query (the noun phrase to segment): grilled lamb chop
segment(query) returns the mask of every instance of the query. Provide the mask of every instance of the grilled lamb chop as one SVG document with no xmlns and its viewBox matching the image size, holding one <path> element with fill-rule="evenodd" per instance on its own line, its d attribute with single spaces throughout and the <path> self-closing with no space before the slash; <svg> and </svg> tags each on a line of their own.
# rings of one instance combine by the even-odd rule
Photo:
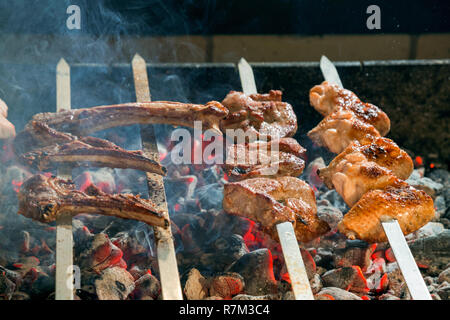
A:
<svg viewBox="0 0 450 320">
<path fill-rule="evenodd" d="M 387 115 L 383 111 L 373 104 L 363 102 L 351 91 L 340 87 L 334 84 L 330 84 L 326 80 L 322 84 L 314 86 L 310 91 L 310 103 L 316 110 L 324 116 L 326 116 L 340 109 L 343 109 L 352 111 L 358 119 L 366 123 L 374 126 L 383 137 L 390 131 L 390 121 Z"/>
<path fill-rule="evenodd" d="M 135 124 L 168 124 L 176 126 L 183 126 L 194 127 L 194 121 L 201 121 L 203 130 L 211 129 L 220 132 L 219 125 L 221 119 L 225 118 L 228 114 L 228 110 L 218 102 L 214 101 L 209 102 L 205 105 L 163 101 L 138 103 L 140 102 L 95 107 L 82 109 L 67 110 L 55 113 L 41 113 L 33 116 L 32 121 L 36 121 L 41 122 L 58 131 L 70 133 L 80 136 L 87 135 L 94 132 L 118 126 L 125 126 Z"/>
<path fill-rule="evenodd" d="M 300 179 L 293 177 L 281 177 L 276 179 L 262 178 L 255 178 L 227 184 L 224 187 L 223 209 L 230 214 L 242 216 L 258 222 L 267 230 L 269 234 L 274 235 L 274 228 L 276 224 L 287 221 L 294 223 L 296 235 L 298 240 L 303 242 L 307 242 L 320 235 L 329 231 L 329 227 L 327 223 L 318 219 L 316 203 L 314 193 L 310 186 Z"/>
<path fill-rule="evenodd" d="M 37 134 L 31 135 L 27 135 L 23 133 L 16 138 L 15 148 L 19 161 L 37 170 L 44 171 L 53 168 L 62 163 L 71 163 L 72 166 L 79 166 L 88 164 L 92 166 L 119 168 L 130 168 L 165 175 L 166 171 L 160 164 L 144 156 L 141 151 L 128 151 L 119 147 L 113 143 L 102 139 L 91 137 L 78 138 L 70 134 L 62 133 L 50 128 L 45 124 L 40 122 L 32 121 L 29 126 Z M 20 154 L 20 151 L 32 149 L 33 150 Z M 44 146 L 50 142 L 54 144 Z"/>
<path fill-rule="evenodd" d="M 373 138 L 380 137 L 380 134 L 376 128 L 370 124 L 364 122 L 357 118 L 353 112 L 349 110 L 341 108 L 325 117 L 317 126 L 308 132 L 308 137 L 320 146 L 324 146 L 333 153 L 340 153 L 354 140 L 358 141 L 362 144 L 366 144 L 373 140 Z"/>
<path fill-rule="evenodd" d="M 238 181 L 249 178 L 253 178 L 261 176 L 268 178 L 282 176 L 298 176 L 302 173 L 305 166 L 305 161 L 299 157 L 305 157 L 306 151 L 294 138 L 281 138 L 270 142 L 258 141 L 250 143 L 230 145 L 227 149 L 227 159 L 224 165 L 224 169 L 231 181 Z"/>
<path fill-rule="evenodd" d="M 245 133 L 254 135 L 256 138 L 267 137 L 267 139 L 287 137 L 293 136 L 297 129 L 297 119 L 292 107 L 290 104 L 281 101 L 282 95 L 281 91 L 276 90 L 272 90 L 267 94 L 258 94 L 246 95 L 242 92 L 232 91 L 226 96 L 222 103 L 229 111 L 228 116 L 221 121 L 221 126 L 222 132 L 226 133 L 226 129 L 242 129 Z"/>
<path fill-rule="evenodd" d="M 415 189 L 404 182 L 400 186 L 390 186 L 382 190 L 374 190 L 366 193 L 344 217 L 338 226 L 339 231 L 351 239 L 357 238 L 371 243 L 376 242 L 385 242 L 387 239 L 380 222 L 392 219 L 396 219 L 405 235 L 415 231 L 422 227 L 434 217 L 434 208 L 433 201 L 430 196 L 423 191 Z"/>
<path fill-rule="evenodd" d="M 50 146 L 34 150 L 19 156 L 19 160 L 30 167 L 40 171 L 45 171 L 50 170 L 56 167 L 60 164 L 65 164 L 70 163 L 71 167 L 86 165 L 97 167 L 126 168 L 156 173 L 162 175 L 166 175 L 166 169 L 157 162 L 145 157 L 141 150 L 133 151 L 128 151 L 117 146 L 113 147 L 96 147 L 84 142 L 84 137 L 83 139 L 60 145 L 55 144 Z"/>
<path fill-rule="evenodd" d="M 127 194 L 108 195 L 92 185 L 83 192 L 76 190 L 75 186 L 72 182 L 54 177 L 47 177 L 43 175 L 34 175 L 23 183 L 18 194 L 19 202 L 19 208 L 18 213 L 35 220 L 48 223 L 57 220 L 62 213 L 68 213 L 75 215 L 82 213 L 94 213 L 142 221 L 153 226 L 167 227 L 169 222 L 150 200 L 142 199 L 138 196 Z"/>
</svg>

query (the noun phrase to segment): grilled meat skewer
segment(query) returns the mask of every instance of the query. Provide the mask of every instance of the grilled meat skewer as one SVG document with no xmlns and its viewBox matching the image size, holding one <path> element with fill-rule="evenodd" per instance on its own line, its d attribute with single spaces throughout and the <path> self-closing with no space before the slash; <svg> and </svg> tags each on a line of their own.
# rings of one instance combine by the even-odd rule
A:
<svg viewBox="0 0 450 320">
<path fill-rule="evenodd" d="M 273 236 L 277 233 L 274 230 L 275 225 L 279 223 L 288 221 L 293 223 L 297 239 L 303 242 L 307 242 L 329 231 L 330 229 L 327 223 L 318 219 L 316 203 L 314 192 L 307 183 L 297 178 L 287 176 L 274 179 L 264 178 L 254 178 L 232 183 L 225 184 L 224 191 L 223 208 L 227 213 L 242 216 L 258 222 Z"/>
<path fill-rule="evenodd" d="M 221 131 L 225 134 L 227 129 L 242 129 L 245 133 L 254 135 L 257 138 L 265 137 L 268 139 L 280 138 L 293 136 L 297 130 L 297 119 L 295 114 L 291 105 L 282 101 L 282 92 L 278 90 L 272 90 L 267 94 L 255 94 L 247 95 L 241 92 L 231 91 L 224 99 L 222 103 L 229 111 L 228 116 L 221 121 Z"/>
<path fill-rule="evenodd" d="M 342 88 L 335 84 L 324 81 L 322 84 L 314 86 L 310 91 L 310 101 L 312 106 L 325 117 L 332 113 L 341 109 L 352 111 L 358 119 L 365 123 L 373 125 L 377 130 L 381 136 L 385 136 L 390 131 L 390 120 L 386 114 L 378 107 L 372 104 L 362 102 L 352 91 Z"/>
<path fill-rule="evenodd" d="M 165 175 L 166 171 L 165 168 L 155 161 L 144 156 L 141 151 L 129 151 L 121 148 L 109 141 L 93 137 L 87 137 L 79 138 L 73 135 L 59 132 L 50 128 L 46 124 L 32 120 L 29 127 L 37 134 L 33 135 L 27 135 L 23 133 L 16 138 L 17 140 L 15 146 L 19 161 L 32 168 L 41 171 L 52 169 L 62 163 L 71 163 L 71 166 L 89 165 L 98 167 L 127 168 L 135 169 Z M 20 151 L 28 150 L 32 150 L 21 154 Z M 50 142 L 54 144 L 44 146 Z"/>
<path fill-rule="evenodd" d="M 163 101 L 153 101 L 151 102 L 138 102 L 104 106 L 98 106 L 89 108 L 69 110 L 53 113 L 42 113 L 34 115 L 31 121 L 36 121 L 41 122 L 58 131 L 70 133 L 80 136 L 84 136 L 94 132 L 110 128 L 135 124 L 168 124 L 176 126 L 183 126 L 194 127 L 194 121 L 201 121 L 203 130 L 211 129 L 220 133 L 219 124 L 220 120 L 224 118 L 228 115 L 228 110 L 218 102 L 214 101 L 209 102 L 205 105 Z"/>
<path fill-rule="evenodd" d="M 413 188 L 404 182 L 397 186 L 389 186 L 382 190 L 374 190 L 366 193 L 362 197 L 350 210 L 344 217 L 338 226 L 339 231 L 351 239 L 357 238 L 370 242 L 386 242 L 387 239 L 380 221 L 387 221 L 391 219 L 396 219 L 405 235 L 417 230 L 430 221 L 434 216 L 434 206 L 433 201 L 430 196 L 423 191 Z"/>
<path fill-rule="evenodd" d="M 226 173 L 231 181 L 238 181 L 249 178 L 264 177 L 268 178 L 282 176 L 298 176 L 302 173 L 305 166 L 305 162 L 301 157 L 305 157 L 306 151 L 294 138 L 281 138 L 270 142 L 260 141 L 250 143 L 230 145 L 227 149 L 227 157 L 226 162 L 223 166 Z"/>
<path fill-rule="evenodd" d="M 72 182 L 54 177 L 48 177 L 39 174 L 33 176 L 24 182 L 21 187 L 18 194 L 19 202 L 19 208 L 18 213 L 35 220 L 48 223 L 57 220 L 62 213 L 68 213 L 75 215 L 82 213 L 93 213 L 117 217 L 121 218 L 138 220 L 154 226 L 167 227 L 169 222 L 150 200 L 142 199 L 138 196 L 127 194 L 120 194 L 110 195 L 103 192 L 93 185 L 87 188 L 85 192 L 76 190 L 75 186 Z"/>
</svg>

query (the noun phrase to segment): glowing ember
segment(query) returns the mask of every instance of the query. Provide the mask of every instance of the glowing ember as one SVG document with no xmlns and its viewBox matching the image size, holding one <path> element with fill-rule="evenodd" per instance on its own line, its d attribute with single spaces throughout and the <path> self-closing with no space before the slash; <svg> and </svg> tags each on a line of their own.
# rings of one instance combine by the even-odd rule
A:
<svg viewBox="0 0 450 320">
<path fill-rule="evenodd" d="M 18 181 L 13 179 L 11 182 L 11 183 L 13 186 L 14 191 L 17 193 L 19 192 L 20 188 L 23 183 L 23 181 Z"/>
</svg>

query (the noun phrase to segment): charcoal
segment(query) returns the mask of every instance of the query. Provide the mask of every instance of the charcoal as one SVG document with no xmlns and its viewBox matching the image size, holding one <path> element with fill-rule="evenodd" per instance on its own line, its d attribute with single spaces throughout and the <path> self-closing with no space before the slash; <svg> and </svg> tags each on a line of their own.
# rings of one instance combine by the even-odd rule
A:
<svg viewBox="0 0 450 320">
<path fill-rule="evenodd" d="M 388 273 L 389 288 L 388 293 L 392 294 L 393 295 L 402 299 L 410 300 L 411 296 L 407 287 L 407 286 L 400 269 L 398 268 Z"/>
<path fill-rule="evenodd" d="M 276 293 L 277 285 L 273 273 L 273 265 L 271 252 L 265 248 L 263 249 L 258 249 L 246 254 L 230 266 L 226 271 L 238 273 L 244 278 L 245 286 L 245 293 L 248 294 L 257 296 Z"/>
<path fill-rule="evenodd" d="M 16 288 L 16 286 L 13 281 L 10 280 L 6 275 L 7 274 L 0 273 L 0 300 L 11 300 L 13 294 Z"/>
<path fill-rule="evenodd" d="M 233 297 L 232 300 L 275 300 L 279 299 L 278 295 L 269 294 L 267 295 L 260 296 L 256 296 L 245 294 L 240 294 Z"/>
<path fill-rule="evenodd" d="M 436 222 L 430 222 L 418 230 L 414 232 L 409 234 L 405 237 L 407 241 L 416 240 L 422 238 L 430 237 L 438 234 L 445 230 L 443 224 Z"/>
<path fill-rule="evenodd" d="M 111 266 L 117 265 L 121 265 L 123 252 L 119 248 L 112 243 L 108 236 L 104 233 L 100 233 L 91 237 L 87 243 L 85 249 L 79 255 L 76 260 L 76 264 L 80 265 L 81 268 L 86 268 L 94 271 L 98 273 L 103 270 Z"/>
<path fill-rule="evenodd" d="M 440 283 L 444 283 L 442 282 L 446 281 L 450 283 L 450 268 L 448 268 L 446 269 L 440 273 L 438 277 L 438 282 Z"/>
<path fill-rule="evenodd" d="M 450 230 L 447 229 L 442 232 L 436 235 L 429 237 L 423 238 L 413 241 L 409 242 L 409 246 L 414 257 L 417 263 L 424 265 L 429 266 L 428 271 L 429 275 L 437 276 L 445 267 L 450 261 L 450 255 L 447 253 L 450 252 Z"/>
<path fill-rule="evenodd" d="M 32 283 L 31 291 L 30 293 L 31 299 L 35 299 L 40 300 L 45 299 L 50 296 L 54 292 L 55 288 L 55 280 L 54 276 L 50 276 L 45 274 L 40 274 L 38 278 Z"/>
<path fill-rule="evenodd" d="M 196 269 L 194 268 L 189 271 L 183 292 L 188 300 L 201 300 L 207 297 L 209 292 L 208 288 L 208 284 L 206 278 L 202 276 L 202 274 Z"/>
<path fill-rule="evenodd" d="M 346 242 L 346 247 L 341 249 L 335 249 L 334 263 L 336 267 L 350 267 L 355 265 L 360 267 L 364 273 L 371 264 L 371 256 L 375 249 L 375 247 L 364 242 L 365 241 L 354 240 Z"/>
<path fill-rule="evenodd" d="M 439 221 L 440 217 L 445 215 L 446 211 L 447 208 L 446 203 L 444 196 L 441 195 L 441 196 L 436 197 L 435 201 L 434 199 L 434 204 L 436 209 L 435 212 L 435 216 L 433 220 L 434 221 Z"/>
<path fill-rule="evenodd" d="M 320 275 L 316 273 L 312 278 L 310 281 L 310 286 L 313 293 L 313 294 L 317 294 L 323 287 L 323 283 Z"/>
<path fill-rule="evenodd" d="M 392 294 L 386 293 L 382 295 L 377 299 L 382 300 L 400 300 L 400 298 Z"/>
<path fill-rule="evenodd" d="M 324 221 L 329 225 L 332 230 L 334 230 L 337 228 L 337 224 L 343 219 L 343 215 L 341 211 L 337 208 L 333 207 L 329 201 L 325 199 L 317 201 L 317 214 L 319 218 L 319 219 Z"/>
<path fill-rule="evenodd" d="M 132 294 L 133 298 L 137 300 L 156 300 L 159 296 L 161 292 L 161 287 L 160 282 L 157 278 L 152 275 L 147 273 L 134 282 L 134 286 L 135 284 L 135 288 Z"/>
<path fill-rule="evenodd" d="M 341 196 L 335 191 L 337 190 L 328 190 L 328 191 L 320 195 L 319 195 L 317 200 L 321 200 L 324 199 L 329 201 L 333 206 L 334 207 L 340 210 L 340 211 L 344 213 L 348 211 L 350 209 L 345 203 Z"/>
<path fill-rule="evenodd" d="M 209 283 L 209 291 L 211 296 L 219 296 L 225 299 L 229 299 L 243 291 L 245 286 L 244 279 L 239 274 L 235 273 L 224 273 L 226 274 L 217 275 L 208 281 Z"/>
<path fill-rule="evenodd" d="M 330 296 L 335 300 L 363 300 L 359 296 L 353 293 L 347 291 L 340 288 L 334 287 L 324 287 L 316 296 L 316 297 L 325 296 Z"/>
<path fill-rule="evenodd" d="M 201 208 L 206 210 L 210 209 L 214 209 L 220 207 L 223 199 L 223 185 L 220 183 L 215 183 L 207 185 L 200 187 L 198 187 L 195 191 L 194 197 L 199 199 Z"/>
<path fill-rule="evenodd" d="M 95 286 L 97 295 L 99 300 L 125 300 L 132 291 L 134 290 L 135 286 L 134 280 L 130 273 L 124 269 L 119 267 L 111 267 L 102 271 L 99 277 L 95 281 Z"/>
<path fill-rule="evenodd" d="M 354 267 L 345 267 L 331 270 L 323 274 L 321 278 L 325 287 L 335 287 L 356 292 L 367 292 L 368 290 L 366 280 L 362 274 L 361 270 L 357 267 L 353 266 Z"/>
<path fill-rule="evenodd" d="M 31 299 L 30 295 L 24 292 L 18 291 L 17 291 L 12 294 L 11 300 L 29 300 Z"/>
<path fill-rule="evenodd" d="M 438 287 L 436 294 L 441 298 L 439 299 L 446 300 L 450 300 L 450 284 L 447 283 L 445 286 L 442 286 Z"/>
</svg>

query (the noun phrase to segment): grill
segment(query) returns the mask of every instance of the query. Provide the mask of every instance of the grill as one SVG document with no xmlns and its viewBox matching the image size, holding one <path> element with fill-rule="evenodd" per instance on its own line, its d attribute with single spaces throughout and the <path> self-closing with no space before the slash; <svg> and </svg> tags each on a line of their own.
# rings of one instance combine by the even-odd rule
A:
<svg viewBox="0 0 450 320">
<path fill-rule="evenodd" d="M 371 102 L 379 106 L 390 116 L 392 127 L 389 137 L 407 150 L 414 159 L 419 159 L 427 172 L 431 172 L 435 169 L 447 169 L 449 164 L 448 113 L 448 103 L 450 60 L 427 61 L 402 61 L 348 62 L 336 63 L 342 81 L 363 100 Z M 233 64 L 147 64 L 150 89 L 153 101 L 162 100 L 202 103 L 212 100 L 220 100 L 231 90 L 239 90 L 241 86 L 237 67 Z M 323 80 L 318 63 L 252 63 L 258 92 L 266 92 L 273 88 L 284 91 L 283 99 L 292 104 L 297 115 L 299 128 L 295 137 L 308 151 L 307 157 L 311 161 L 321 156 L 327 164 L 334 156 L 323 149 L 313 145 L 305 134 L 321 120 L 320 115 L 309 106 L 308 93 L 311 87 Z M 73 109 L 90 106 L 122 103 L 136 100 L 132 69 L 130 64 L 103 65 L 99 64 L 72 64 L 71 69 L 71 103 Z M 19 131 L 34 114 L 40 112 L 52 112 L 56 109 L 55 98 L 55 69 L 29 65 L 1 65 L 0 69 L 28 70 L 23 79 L 6 77 L 0 80 L 5 99 L 11 107 L 9 117 Z M 375 247 L 359 242 L 347 241 L 340 255 L 336 253 L 336 265 L 353 270 L 350 281 L 345 276 L 335 275 L 338 280 L 349 281 L 349 288 L 366 298 L 368 288 L 382 291 L 385 283 L 382 276 L 371 279 L 366 274 L 367 268 L 374 267 L 376 259 L 382 256 L 389 262 L 389 248 L 381 246 Z M 120 142 L 120 146 L 130 149 L 142 149 L 138 125 L 101 132 L 100 137 L 124 137 Z M 229 285 L 230 281 L 238 283 L 247 272 L 248 265 L 240 268 L 235 265 L 230 272 L 218 276 L 213 273 L 207 275 L 216 286 L 208 289 L 218 294 L 235 287 Z M 247 246 L 255 245 L 254 249 L 261 250 L 265 246 L 271 247 L 269 253 L 260 251 L 261 256 L 270 257 L 271 264 L 278 262 L 276 255 L 281 255 L 280 248 L 273 248 L 274 244 L 258 238 L 260 233 L 251 234 L 252 223 L 249 227 L 245 225 L 242 237 Z M 168 180 L 166 190 L 170 214 L 178 229 L 182 219 L 194 219 L 177 216 L 178 188 Z M 307 269 L 317 271 L 316 263 L 321 256 L 313 245 L 301 251 Z M 184 246 L 190 237 L 195 237 L 197 225 L 192 220 L 174 233 L 176 242 L 180 236 Z M 353 259 L 348 266 L 346 254 L 352 250 L 372 258 L 370 265 L 355 267 Z M 444 242 L 429 245 L 432 251 L 441 252 L 442 264 L 448 259 L 446 247 L 448 238 L 442 237 Z M 158 125 L 154 127 L 158 141 L 164 146 L 171 127 Z M 289 277 L 280 261 L 276 275 L 276 280 L 282 283 L 289 283 Z M 195 275 L 190 268 L 182 268 L 182 283 L 186 286 Z M 177 247 L 177 262 L 183 264 L 189 254 Z M 145 181 L 141 179 L 134 186 L 133 192 L 142 192 L 146 188 Z M 281 288 L 261 291 L 270 298 L 274 298 Z M 27 79 L 27 74 L 40 74 L 39 79 Z M 82 175 L 82 169 L 76 169 L 72 176 Z M 429 262 L 426 268 L 431 268 L 434 262 Z M 13 208 L 14 199 L 8 201 Z M 421 255 L 421 251 L 417 249 L 416 254 Z"/>
</svg>

